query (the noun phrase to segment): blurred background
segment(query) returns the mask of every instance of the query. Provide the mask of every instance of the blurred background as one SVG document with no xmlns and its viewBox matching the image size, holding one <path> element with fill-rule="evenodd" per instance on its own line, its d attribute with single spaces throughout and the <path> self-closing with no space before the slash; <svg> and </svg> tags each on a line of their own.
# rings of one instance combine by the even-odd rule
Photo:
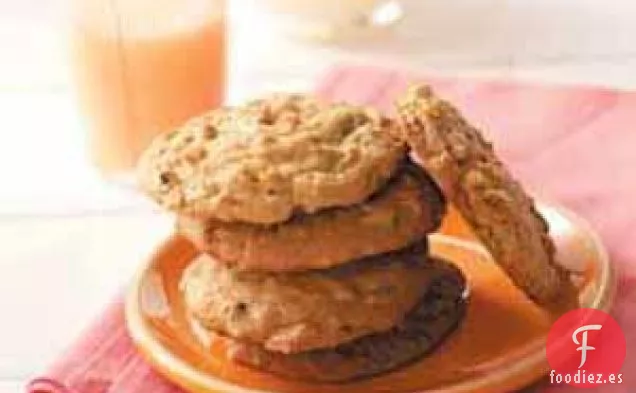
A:
<svg viewBox="0 0 636 393">
<path fill-rule="evenodd" d="M 636 3 L 626 0 L 346 0 L 20 0 L 0 0 L 0 263 L 0 393 L 19 391 L 25 379 L 44 368 L 124 284 L 144 257 L 170 229 L 170 221 L 135 193 L 131 169 L 138 154 L 154 135 L 209 107 L 239 101 L 274 90 L 310 91 L 322 75 L 336 64 L 367 64 L 422 73 L 483 78 L 512 78 L 553 83 L 598 85 L 622 89 L 636 89 Z"/>
</svg>

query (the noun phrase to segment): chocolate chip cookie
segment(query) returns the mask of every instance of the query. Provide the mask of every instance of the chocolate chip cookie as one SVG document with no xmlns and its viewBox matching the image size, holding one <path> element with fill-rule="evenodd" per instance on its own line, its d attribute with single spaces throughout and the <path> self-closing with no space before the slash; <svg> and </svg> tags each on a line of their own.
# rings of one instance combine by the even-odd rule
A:
<svg viewBox="0 0 636 393">
<path fill-rule="evenodd" d="M 440 260 L 430 261 L 439 271 L 430 282 L 423 296 L 404 318 L 389 330 L 362 337 L 339 345 L 334 348 L 320 349 L 294 354 L 285 354 L 268 351 L 260 346 L 225 338 L 229 343 L 229 356 L 235 361 L 248 366 L 288 378 L 327 383 L 339 383 L 378 375 L 412 363 L 434 350 L 450 334 L 457 328 L 463 318 L 467 304 L 466 282 L 461 272 L 451 265 Z"/>
<path fill-rule="evenodd" d="M 302 95 L 278 95 L 255 101 L 240 107 L 216 109 L 193 120 L 176 130 L 156 138 L 141 158 L 139 165 L 139 177 L 142 188 L 162 206 L 179 214 L 199 218 L 213 219 L 224 222 L 239 222 L 259 224 L 273 224 L 287 221 L 296 213 L 312 214 L 324 209 L 355 204 L 365 200 L 386 183 L 404 158 L 405 146 L 398 136 L 396 123 L 372 109 L 344 104 L 326 104 Z"/>
<path fill-rule="evenodd" d="M 425 293 L 428 286 L 440 273 L 434 264 L 428 262 L 426 244 L 421 243 L 408 249 L 358 260 L 335 268 L 294 273 L 244 272 L 229 267 L 206 255 L 200 256 L 184 273 L 181 284 L 186 306 L 193 317 L 208 329 L 244 342 L 256 344 L 269 351 L 285 353 L 296 353 L 319 348 L 332 348 L 342 343 L 370 334 L 389 330 L 408 313 Z"/>
<path fill-rule="evenodd" d="M 199 220 L 188 217 L 178 217 L 177 231 L 189 239 L 201 250 L 211 254 L 221 261 L 242 270 L 279 271 L 294 271 L 328 268 L 364 257 L 396 250 L 410 245 L 422 239 L 429 233 L 438 228 L 445 212 L 445 200 L 437 186 L 420 168 L 413 164 L 405 164 L 402 170 L 383 190 L 366 202 L 345 208 L 333 208 L 311 215 L 299 215 L 284 223 L 268 226 L 238 223 L 226 223 L 215 220 Z"/>
</svg>

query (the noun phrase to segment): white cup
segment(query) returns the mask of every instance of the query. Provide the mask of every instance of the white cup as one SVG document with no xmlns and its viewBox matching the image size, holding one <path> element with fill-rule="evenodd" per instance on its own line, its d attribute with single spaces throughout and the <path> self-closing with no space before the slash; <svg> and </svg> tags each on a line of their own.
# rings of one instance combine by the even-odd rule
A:
<svg viewBox="0 0 636 393">
<path fill-rule="evenodd" d="M 383 31 L 397 24 L 402 18 L 404 14 L 402 4 L 405 0 L 244 0 L 243 5 L 266 15 L 276 18 L 278 24 L 285 25 L 287 31 L 305 37 L 323 40 L 334 40 L 363 37 Z"/>
</svg>

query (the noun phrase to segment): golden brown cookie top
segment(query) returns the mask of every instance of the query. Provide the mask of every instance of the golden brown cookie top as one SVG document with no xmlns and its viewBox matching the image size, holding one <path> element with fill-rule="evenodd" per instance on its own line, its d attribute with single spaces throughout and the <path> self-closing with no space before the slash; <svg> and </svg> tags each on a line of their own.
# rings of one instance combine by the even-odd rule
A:
<svg viewBox="0 0 636 393">
<path fill-rule="evenodd" d="M 526 294 L 538 303 L 547 306 L 554 306 L 565 301 L 574 305 L 576 293 L 566 271 L 555 261 L 555 249 L 549 234 L 548 225 L 537 211 L 533 201 L 496 155 L 491 144 L 485 140 L 479 130 L 468 123 L 452 105 L 436 96 L 430 88 L 425 86 L 414 86 L 397 104 L 399 119 L 405 139 L 419 162 L 438 183 L 446 195 L 472 227 L 474 231 L 491 253 L 494 259 Z"/>
<path fill-rule="evenodd" d="M 153 142 L 140 160 L 139 175 L 142 188 L 162 206 L 177 213 L 203 218 L 214 218 L 221 221 L 271 224 L 286 221 L 296 212 L 312 213 L 325 208 L 355 204 L 366 199 L 389 179 L 404 156 L 405 148 L 397 136 L 396 124 L 375 110 L 343 104 L 326 104 L 302 95 L 275 95 L 265 99 L 253 101 L 241 107 L 217 109 L 192 120 L 177 130 L 160 136 Z"/>
</svg>

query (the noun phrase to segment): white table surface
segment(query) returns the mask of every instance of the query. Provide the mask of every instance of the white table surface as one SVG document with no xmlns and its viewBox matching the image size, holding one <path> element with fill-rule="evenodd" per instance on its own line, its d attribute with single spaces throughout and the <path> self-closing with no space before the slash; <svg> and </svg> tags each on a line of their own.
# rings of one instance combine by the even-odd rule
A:
<svg viewBox="0 0 636 393">
<path fill-rule="evenodd" d="M 0 19 L 0 45 L 10 51 L 0 61 L 0 134 L 5 142 L 0 145 L 0 299 L 0 393 L 21 391 L 25 380 L 44 369 L 124 284 L 143 258 L 170 229 L 171 220 L 128 191 L 106 184 L 89 168 L 80 147 L 83 133 L 62 74 L 64 57 L 55 50 L 55 39 L 41 39 L 44 33 L 22 18 Z M 317 77 L 334 64 L 348 62 L 377 65 L 452 75 L 502 78 L 507 77 L 562 83 L 584 83 L 626 89 L 636 89 L 635 4 L 629 1 L 561 0 L 483 0 L 465 1 L 423 0 L 409 3 L 416 6 L 394 35 L 376 43 L 337 45 L 311 45 L 281 36 L 275 26 L 238 5 L 233 6 L 231 69 L 229 101 L 236 101 L 270 90 L 309 90 Z M 18 45 L 11 45 L 15 31 L 26 38 Z M 45 71 L 37 72 L 36 64 L 49 64 Z"/>
</svg>

